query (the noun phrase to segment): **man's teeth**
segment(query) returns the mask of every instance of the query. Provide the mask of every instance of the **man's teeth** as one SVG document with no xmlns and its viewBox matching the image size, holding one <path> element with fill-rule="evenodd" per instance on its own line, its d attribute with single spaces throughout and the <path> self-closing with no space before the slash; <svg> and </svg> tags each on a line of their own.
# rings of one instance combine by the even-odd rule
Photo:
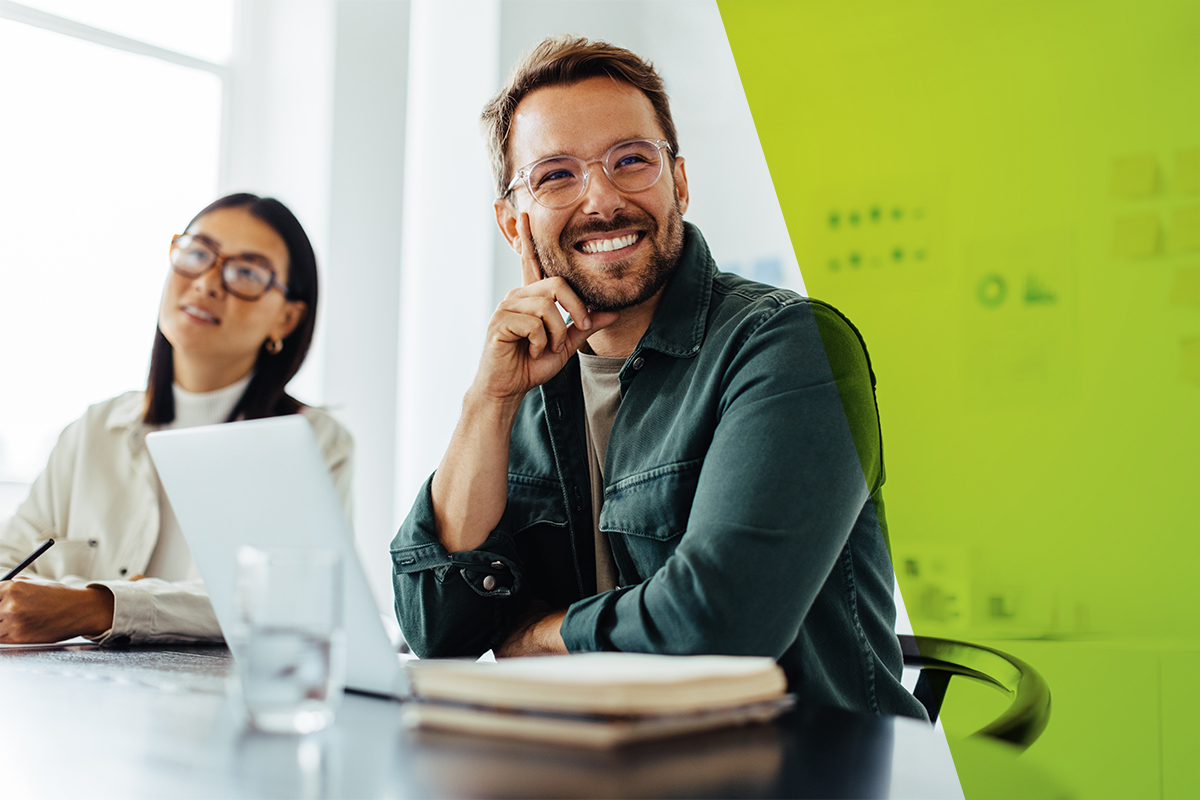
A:
<svg viewBox="0 0 1200 800">
<path fill-rule="evenodd" d="M 584 243 L 581 248 L 584 253 L 592 254 L 600 252 L 607 252 L 624 248 L 633 245 L 638 239 L 638 234 L 630 234 L 625 236 L 611 239 L 593 240 Z"/>
</svg>

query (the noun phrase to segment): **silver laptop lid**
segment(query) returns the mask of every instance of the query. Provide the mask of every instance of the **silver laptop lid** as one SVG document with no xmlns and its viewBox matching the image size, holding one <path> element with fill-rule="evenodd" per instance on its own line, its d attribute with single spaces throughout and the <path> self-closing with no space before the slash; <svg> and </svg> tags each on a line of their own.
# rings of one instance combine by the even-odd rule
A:
<svg viewBox="0 0 1200 800">
<path fill-rule="evenodd" d="M 235 659 L 241 657 L 229 633 L 235 629 L 236 553 L 243 544 L 264 547 L 326 547 L 340 551 L 344 567 L 344 601 L 347 654 L 346 688 L 379 694 L 402 696 L 404 684 L 398 656 L 392 649 L 360 563 L 343 510 L 307 419 L 297 415 L 151 433 L 145 440 Z"/>
</svg>

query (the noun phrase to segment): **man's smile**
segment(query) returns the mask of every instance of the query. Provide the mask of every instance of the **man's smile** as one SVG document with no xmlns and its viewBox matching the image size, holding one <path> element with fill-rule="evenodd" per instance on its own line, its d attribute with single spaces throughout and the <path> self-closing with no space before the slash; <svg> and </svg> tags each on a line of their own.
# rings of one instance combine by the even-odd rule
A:
<svg viewBox="0 0 1200 800">
<path fill-rule="evenodd" d="M 576 244 L 575 249 L 586 254 L 592 254 L 620 250 L 636 244 L 645 233 L 639 232 L 634 232 L 614 237 L 596 237 Z"/>
</svg>

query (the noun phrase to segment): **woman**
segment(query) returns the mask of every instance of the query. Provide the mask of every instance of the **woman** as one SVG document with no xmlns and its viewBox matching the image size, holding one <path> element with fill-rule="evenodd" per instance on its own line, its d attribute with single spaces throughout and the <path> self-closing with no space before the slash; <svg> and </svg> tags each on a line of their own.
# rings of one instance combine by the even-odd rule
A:
<svg viewBox="0 0 1200 800">
<path fill-rule="evenodd" d="M 56 544 L 22 573 L 30 579 L 0 582 L 0 643 L 51 642 L 82 635 L 103 643 L 221 640 L 221 632 L 178 524 L 162 490 L 143 439 L 149 431 L 300 413 L 310 421 L 345 507 L 349 507 L 352 442 L 348 433 L 326 412 L 303 405 L 285 393 L 285 386 L 300 368 L 311 344 L 317 305 L 317 273 L 312 246 L 298 221 L 279 200 L 235 193 L 203 209 L 173 241 L 146 391 L 127 393 L 90 407 L 83 417 L 66 428 L 26 500 L 0 528 L 0 571 L 6 572 L 48 537 Z"/>
</svg>

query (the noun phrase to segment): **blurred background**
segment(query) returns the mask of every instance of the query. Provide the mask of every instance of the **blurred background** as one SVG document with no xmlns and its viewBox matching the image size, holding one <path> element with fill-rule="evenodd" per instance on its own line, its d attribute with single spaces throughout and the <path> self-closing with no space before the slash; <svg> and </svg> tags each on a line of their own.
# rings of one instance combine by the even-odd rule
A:
<svg viewBox="0 0 1200 800">
<path fill-rule="evenodd" d="M 0 0 L 0 482 L 0 518 L 22 501 L 62 428 L 92 403 L 144 385 L 171 237 L 214 197 L 239 190 L 278 197 L 296 213 L 315 244 L 322 280 L 316 343 L 290 391 L 305 403 L 327 405 L 356 437 L 355 524 L 358 545 L 380 607 L 391 607 L 389 541 L 444 450 L 480 353 L 484 328 L 498 300 L 521 281 L 518 262 L 496 230 L 489 170 L 476 119 L 522 52 L 549 34 L 576 33 L 626 46 L 655 62 L 667 84 L 693 196 L 687 218 L 702 228 L 721 267 L 769 282 L 802 288 L 800 276 L 717 7 L 701 0 L 623 0 L 619 2 L 332 0 Z"/>
</svg>

